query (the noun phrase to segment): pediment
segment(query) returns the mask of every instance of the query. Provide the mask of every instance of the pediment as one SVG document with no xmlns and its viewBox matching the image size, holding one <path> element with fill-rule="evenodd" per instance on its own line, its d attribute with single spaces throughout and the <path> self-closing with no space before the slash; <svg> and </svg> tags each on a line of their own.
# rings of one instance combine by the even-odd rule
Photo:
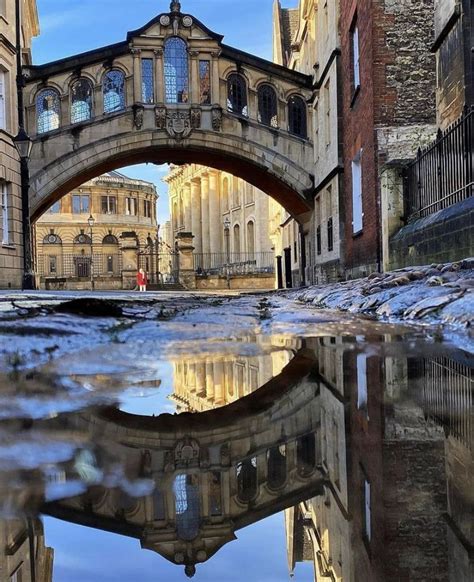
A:
<svg viewBox="0 0 474 582">
<path fill-rule="evenodd" d="M 187 35 L 197 39 L 206 40 L 213 40 L 221 43 L 224 37 L 215 33 L 209 29 L 201 22 L 192 15 L 179 13 L 162 13 L 156 17 L 139 29 L 128 33 L 127 38 L 129 42 L 137 38 L 148 38 L 152 37 L 157 38 L 168 36 L 171 34 L 177 35 L 187 31 Z"/>
</svg>

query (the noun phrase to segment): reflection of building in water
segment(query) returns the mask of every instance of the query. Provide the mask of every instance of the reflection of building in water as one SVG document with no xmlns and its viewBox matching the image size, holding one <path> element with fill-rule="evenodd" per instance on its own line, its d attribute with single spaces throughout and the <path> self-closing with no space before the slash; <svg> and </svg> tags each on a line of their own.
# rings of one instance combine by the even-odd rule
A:
<svg viewBox="0 0 474 582">
<path fill-rule="evenodd" d="M 47 512 L 68 521 L 110 531 L 139 539 L 143 548 L 154 550 L 173 562 L 185 566 L 187 575 L 192 576 L 198 563 L 205 562 L 225 544 L 235 539 L 236 531 L 297 503 L 322 490 L 321 474 L 316 465 L 316 437 L 319 414 L 319 403 L 311 375 L 315 363 L 311 355 L 301 350 L 280 374 L 247 398 L 225 407 L 195 415 L 166 415 L 156 418 L 131 415 L 114 409 L 63 420 L 74 433 L 94 431 L 97 436 L 96 445 L 104 448 L 102 456 L 118 458 L 126 469 L 127 478 L 132 481 L 138 477 L 154 480 L 155 490 L 151 495 L 138 499 L 131 498 L 121 491 L 98 488 L 81 497 L 48 505 Z"/>
<path fill-rule="evenodd" d="M 174 362 L 174 392 L 170 398 L 176 403 L 178 412 L 200 412 L 229 404 L 252 393 L 279 374 L 292 358 L 294 354 L 289 348 L 297 345 L 294 341 L 285 349 L 275 349 L 269 353 L 265 353 L 255 356 L 245 356 L 237 357 L 231 354 L 219 356 L 213 355 L 205 357 L 190 357 Z"/>
<path fill-rule="evenodd" d="M 54 551 L 50 548 L 45 547 L 43 526 L 40 520 L 14 520 L 10 521 L 0 520 L 0 582 L 53 582 L 53 565 Z"/>
<path fill-rule="evenodd" d="M 473 464 L 472 449 L 472 361 L 462 363 L 449 358 L 441 360 L 407 360 L 400 356 L 368 355 L 357 349 L 344 349 L 343 339 L 317 339 L 314 349 L 320 364 L 320 416 L 319 462 L 327 480 L 323 496 L 313 498 L 286 512 L 289 566 L 292 571 L 298 561 L 310 559 L 314 562 L 315 579 L 380 581 L 421 580 L 458 582 L 473 579 L 472 531 L 474 499 L 472 491 Z"/>
</svg>

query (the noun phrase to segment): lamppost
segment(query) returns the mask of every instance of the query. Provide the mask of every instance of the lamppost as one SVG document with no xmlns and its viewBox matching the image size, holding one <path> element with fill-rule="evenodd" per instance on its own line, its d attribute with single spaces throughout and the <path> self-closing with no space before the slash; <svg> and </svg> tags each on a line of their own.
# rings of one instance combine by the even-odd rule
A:
<svg viewBox="0 0 474 582">
<path fill-rule="evenodd" d="M 16 51 L 17 73 L 16 77 L 17 95 L 17 110 L 19 131 L 13 141 L 18 153 L 20 160 L 20 172 L 22 211 L 23 251 L 23 273 L 22 288 L 25 290 L 31 290 L 35 288 L 35 279 L 33 271 L 31 229 L 29 206 L 29 168 L 28 164 L 32 147 L 32 140 L 27 134 L 24 127 L 24 109 L 23 94 L 24 80 L 22 70 L 21 26 L 20 0 L 16 0 L 15 4 L 16 12 Z"/>
<path fill-rule="evenodd" d="M 92 213 L 88 219 L 88 223 L 90 230 L 90 245 L 91 249 L 90 250 L 91 254 L 90 265 L 90 275 L 91 291 L 93 291 L 95 286 L 94 281 L 94 270 L 93 247 L 93 228 L 95 223 L 95 219 L 93 218 Z"/>
<path fill-rule="evenodd" d="M 230 264 L 229 266 L 230 260 L 230 229 L 231 223 L 229 217 L 226 217 L 224 221 L 224 232 L 226 252 L 226 273 L 227 285 L 230 290 Z"/>
</svg>

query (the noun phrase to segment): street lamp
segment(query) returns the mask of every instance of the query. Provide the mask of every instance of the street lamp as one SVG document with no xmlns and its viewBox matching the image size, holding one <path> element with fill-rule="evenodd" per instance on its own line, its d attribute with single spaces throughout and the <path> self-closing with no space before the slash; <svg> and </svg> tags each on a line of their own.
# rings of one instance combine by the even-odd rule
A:
<svg viewBox="0 0 474 582">
<path fill-rule="evenodd" d="M 93 228 L 95 223 L 95 219 L 94 218 L 91 214 L 87 221 L 90 229 L 90 244 L 91 250 L 90 271 L 90 275 L 91 291 L 95 290 L 94 289 L 94 271 L 93 248 Z"/>
<path fill-rule="evenodd" d="M 225 238 L 226 256 L 226 262 L 229 263 L 230 261 L 230 229 L 231 223 L 229 217 L 226 217 L 224 221 L 224 234 Z"/>
</svg>

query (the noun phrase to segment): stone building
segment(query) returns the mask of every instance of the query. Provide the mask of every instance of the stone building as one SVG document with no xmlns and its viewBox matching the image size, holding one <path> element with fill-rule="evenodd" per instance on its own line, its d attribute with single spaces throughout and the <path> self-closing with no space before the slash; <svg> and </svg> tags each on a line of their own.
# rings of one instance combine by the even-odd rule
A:
<svg viewBox="0 0 474 582">
<path fill-rule="evenodd" d="M 18 119 L 16 77 L 17 71 L 16 45 L 17 43 L 15 27 L 16 23 L 15 0 L 1 0 L 0 5 L 0 192 L 1 202 L 0 217 L 0 288 L 21 288 L 23 264 L 22 217 L 20 170 L 20 163 L 13 139 L 19 132 Z M 39 25 L 35 0 L 22 0 L 20 4 L 21 8 L 21 34 L 22 58 L 24 64 L 31 64 L 31 39 L 39 34 Z"/>
<path fill-rule="evenodd" d="M 470 107 L 474 105 L 474 53 L 472 49 L 474 45 L 474 7 L 471 0 L 435 0 L 435 34 L 434 43 L 432 48 L 436 53 L 438 77 L 437 88 L 437 123 L 442 130 L 459 119 L 465 107 Z"/>
<path fill-rule="evenodd" d="M 343 231 L 341 207 L 342 183 L 340 112 L 340 52 L 339 29 L 339 3 L 319 0 L 300 0 L 297 8 L 290 9 L 282 8 L 280 0 L 274 0 L 274 61 L 290 68 L 313 76 L 315 91 L 310 105 L 312 122 L 307 128 L 307 133 L 314 145 L 314 218 L 303 233 L 305 257 L 301 257 L 301 241 L 299 227 L 287 216 L 283 229 L 286 271 L 291 263 L 293 274 L 291 283 L 301 283 L 301 268 L 305 267 L 304 279 L 308 282 L 317 283 L 337 280 L 341 277 L 343 253 Z"/>
<path fill-rule="evenodd" d="M 393 192 L 401 177 L 391 174 L 391 164 L 413 158 L 418 147 L 432 137 L 436 118 L 435 107 L 435 85 L 436 81 L 435 60 L 431 50 L 433 36 L 434 0 L 408 0 L 404 2 L 387 2 L 383 0 L 339 0 L 340 12 L 342 103 L 341 109 L 343 132 L 344 180 L 345 269 L 348 277 L 362 276 L 380 269 L 389 252 L 387 230 L 401 223 L 403 212 L 399 200 L 393 197 Z"/>
<path fill-rule="evenodd" d="M 152 282 L 159 269 L 156 244 L 157 230 L 157 203 L 158 195 L 154 184 L 131 178 L 114 171 L 92 179 L 59 200 L 44 213 L 35 224 L 37 274 L 41 287 L 59 284 L 70 289 L 89 289 L 92 277 L 96 288 L 106 289 L 134 287 L 135 276 L 138 267 L 144 267 Z M 87 224 L 90 216 L 94 217 L 94 224 L 92 228 Z"/>
<path fill-rule="evenodd" d="M 0 519 L 0 581 L 5 582 L 53 582 L 53 570 L 54 550 L 45 546 L 43 523 L 38 519 L 14 519 L 10 520 Z M 34 547 L 34 556 L 30 551 Z"/>
<path fill-rule="evenodd" d="M 170 173 L 164 180 L 169 185 L 169 193 L 172 237 L 175 241 L 181 234 L 192 233 L 194 268 L 198 276 L 198 286 L 227 286 L 224 275 L 238 276 L 245 287 L 260 286 L 274 288 L 274 249 L 269 231 L 270 197 L 242 179 L 231 174 L 195 164 L 181 166 L 172 166 Z M 242 276 L 249 278 L 245 283 Z"/>
</svg>

